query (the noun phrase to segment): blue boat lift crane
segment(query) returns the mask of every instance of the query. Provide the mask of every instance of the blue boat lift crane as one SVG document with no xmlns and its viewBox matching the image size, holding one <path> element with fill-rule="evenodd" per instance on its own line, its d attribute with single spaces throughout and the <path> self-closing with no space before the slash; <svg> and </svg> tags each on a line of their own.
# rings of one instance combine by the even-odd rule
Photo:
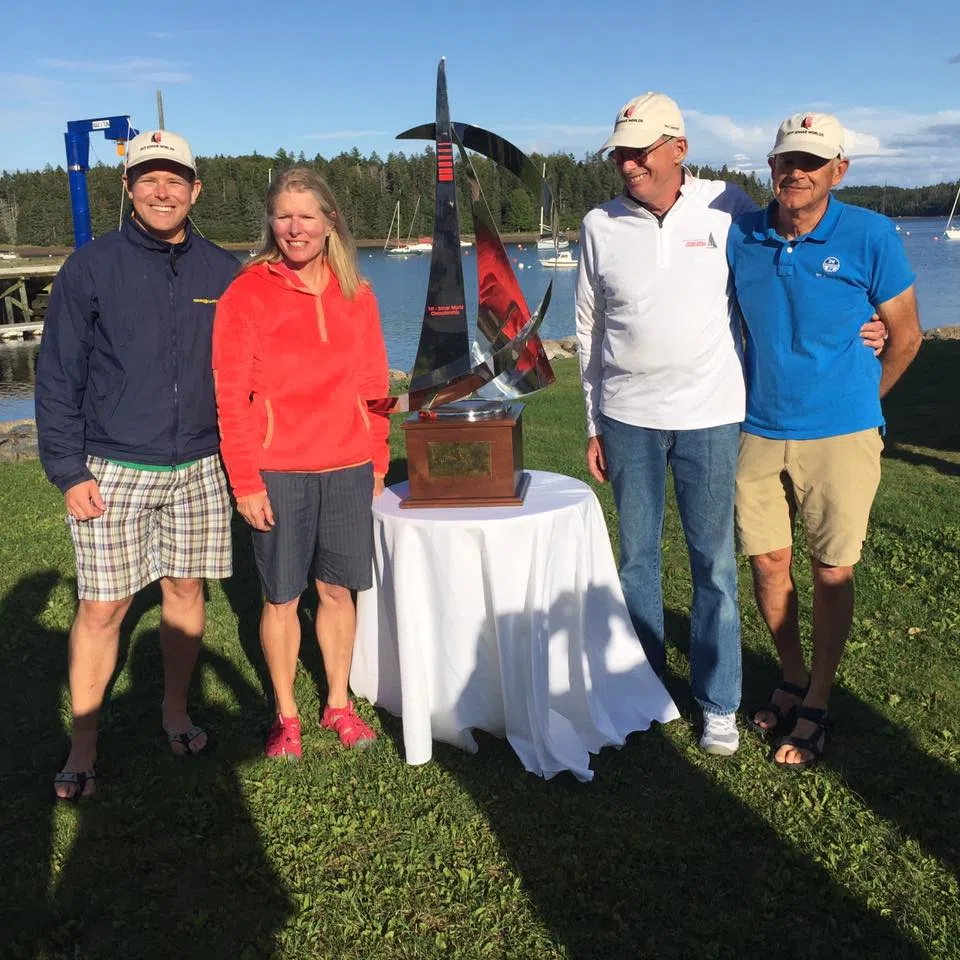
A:
<svg viewBox="0 0 960 960">
<path fill-rule="evenodd" d="M 92 230 L 86 174 L 89 168 L 90 134 L 99 132 L 117 144 L 117 154 L 124 157 L 126 143 L 139 132 L 131 126 L 129 115 L 68 121 L 65 138 L 72 218 L 76 248 L 92 240 Z M 59 263 L 29 262 L 9 266 L 0 264 L 0 339 L 35 336 L 42 329 L 42 320 L 51 283 L 60 267 Z"/>
<path fill-rule="evenodd" d="M 132 126 L 128 115 L 69 121 L 64 136 L 65 140 L 75 246 L 78 248 L 92 239 L 92 232 L 86 174 L 89 168 L 89 145 L 91 133 L 102 132 L 105 138 L 116 142 L 118 155 L 124 156 L 126 142 L 139 133 Z"/>
</svg>

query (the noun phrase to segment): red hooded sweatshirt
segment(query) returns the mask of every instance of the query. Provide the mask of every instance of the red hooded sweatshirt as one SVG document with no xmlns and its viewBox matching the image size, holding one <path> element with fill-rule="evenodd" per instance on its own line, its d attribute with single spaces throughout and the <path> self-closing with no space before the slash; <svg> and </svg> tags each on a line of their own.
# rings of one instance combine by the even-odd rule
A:
<svg viewBox="0 0 960 960">
<path fill-rule="evenodd" d="M 332 270 L 323 293 L 315 294 L 305 286 L 295 272 L 280 264 L 260 263 L 241 272 L 222 295 L 216 309 L 213 339 L 213 364 L 223 460 L 236 498 L 265 490 L 260 470 L 327 472 L 373 461 L 375 475 L 384 476 L 388 465 L 389 418 L 368 412 L 366 401 L 388 395 L 388 364 L 375 296 L 367 285 L 361 286 L 353 300 L 346 299 Z"/>
</svg>

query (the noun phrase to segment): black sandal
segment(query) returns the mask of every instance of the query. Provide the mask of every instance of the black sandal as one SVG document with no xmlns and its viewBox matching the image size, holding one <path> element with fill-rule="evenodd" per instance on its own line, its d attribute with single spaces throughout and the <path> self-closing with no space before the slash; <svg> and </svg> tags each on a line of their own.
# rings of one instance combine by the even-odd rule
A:
<svg viewBox="0 0 960 960">
<path fill-rule="evenodd" d="M 814 766 L 821 759 L 831 723 L 826 709 L 808 707 L 801 705 L 795 711 L 795 720 L 806 720 L 816 725 L 814 732 L 806 737 L 788 735 L 781 738 L 771 749 L 771 758 L 778 767 L 794 770 L 802 770 Z M 796 763 L 792 763 L 775 759 L 780 746 L 788 745 L 810 753 L 811 757 Z"/>
<path fill-rule="evenodd" d="M 774 703 L 772 697 L 767 703 L 753 710 L 752 714 L 747 720 L 748 726 L 763 737 L 782 735 L 793 727 L 799 703 L 784 712 L 778 704 Z M 809 685 L 809 678 L 806 687 L 802 687 L 781 679 L 775 688 L 774 693 L 778 690 L 797 697 L 802 701 L 806 695 Z M 775 722 L 769 726 L 763 726 L 756 721 L 756 715 L 762 712 L 772 714 L 775 718 Z"/>
<path fill-rule="evenodd" d="M 74 804 L 94 796 L 95 790 L 86 793 L 87 783 L 95 784 L 96 775 L 92 767 L 89 771 L 80 772 L 61 770 L 55 775 L 53 783 L 53 793 L 56 801 Z M 67 785 L 76 786 L 76 791 L 67 796 L 61 796 L 56 790 L 57 785 Z"/>
<path fill-rule="evenodd" d="M 209 735 L 207 735 L 207 741 L 202 749 L 196 750 L 191 749 L 192 742 L 207 732 L 197 725 L 193 725 L 186 732 L 176 733 L 163 729 L 163 733 L 166 737 L 173 753 L 177 756 L 192 757 L 200 756 L 208 751 L 211 745 Z M 183 751 L 176 749 L 177 745 L 182 746 Z"/>
</svg>

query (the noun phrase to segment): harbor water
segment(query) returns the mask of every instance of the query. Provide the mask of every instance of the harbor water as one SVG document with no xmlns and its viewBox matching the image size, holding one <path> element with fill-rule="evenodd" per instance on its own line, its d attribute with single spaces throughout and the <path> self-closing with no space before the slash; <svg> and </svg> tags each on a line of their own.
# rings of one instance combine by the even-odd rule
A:
<svg viewBox="0 0 960 960">
<path fill-rule="evenodd" d="M 391 369 L 410 370 L 416 351 L 422 318 L 430 261 L 429 254 L 404 258 L 388 257 L 381 251 L 359 250 L 360 267 L 376 291 Z M 960 308 L 956 296 L 960 275 L 960 243 L 941 239 L 945 221 L 937 219 L 899 219 L 901 239 L 917 274 L 917 288 L 922 327 L 928 329 L 960 323 Z M 508 252 L 530 310 L 536 309 L 552 277 L 554 284 L 552 298 L 540 335 L 547 340 L 571 335 L 575 328 L 574 300 L 576 269 L 556 270 L 540 266 L 538 258 L 551 255 L 527 245 L 507 245 Z M 0 422 L 33 417 L 33 381 L 39 342 L 0 342 Z M 476 275 L 473 249 L 464 250 L 463 264 L 469 317 L 476 317 Z M 570 248 L 578 259 L 580 248 L 575 243 Z"/>
</svg>

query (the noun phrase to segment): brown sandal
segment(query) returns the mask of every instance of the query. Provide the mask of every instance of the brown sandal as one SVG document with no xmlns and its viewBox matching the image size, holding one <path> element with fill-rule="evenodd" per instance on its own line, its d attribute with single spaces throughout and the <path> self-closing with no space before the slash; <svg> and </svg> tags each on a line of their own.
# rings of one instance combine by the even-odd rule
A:
<svg viewBox="0 0 960 960">
<path fill-rule="evenodd" d="M 92 767 L 90 770 L 81 772 L 61 770 L 55 775 L 53 783 L 54 799 L 60 802 L 75 804 L 94 796 L 96 776 L 95 772 Z M 75 791 L 66 796 L 60 795 L 55 788 L 59 785 L 68 785 L 77 787 Z M 94 789 L 86 790 L 89 783 Z"/>
</svg>

